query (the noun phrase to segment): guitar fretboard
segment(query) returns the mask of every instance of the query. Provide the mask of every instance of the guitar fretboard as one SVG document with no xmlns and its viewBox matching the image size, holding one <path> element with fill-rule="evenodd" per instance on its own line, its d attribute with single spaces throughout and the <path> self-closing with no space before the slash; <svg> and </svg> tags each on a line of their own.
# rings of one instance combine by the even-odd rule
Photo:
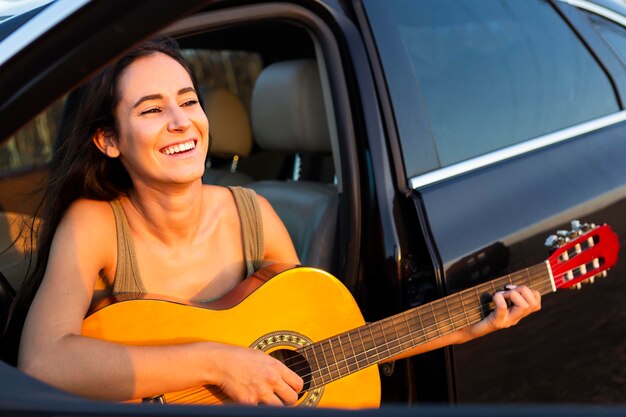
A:
<svg viewBox="0 0 626 417">
<path fill-rule="evenodd" d="M 491 299 L 494 293 L 505 289 L 506 284 L 524 285 L 537 290 L 543 295 L 554 291 L 548 264 L 542 263 L 534 266 L 499 278 L 376 322 L 365 325 L 299 349 L 299 353 L 309 362 L 311 373 L 302 377 L 311 384 L 309 389 L 316 388 L 393 357 L 414 347 L 478 322 L 492 311 Z"/>
</svg>

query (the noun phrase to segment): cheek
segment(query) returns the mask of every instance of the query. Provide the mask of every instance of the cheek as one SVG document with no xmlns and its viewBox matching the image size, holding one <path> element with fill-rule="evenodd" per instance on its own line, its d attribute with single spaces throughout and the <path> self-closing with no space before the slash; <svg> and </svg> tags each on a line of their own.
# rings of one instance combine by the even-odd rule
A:
<svg viewBox="0 0 626 417">
<path fill-rule="evenodd" d="M 207 141 L 209 136 L 208 137 L 210 127 L 209 126 L 209 121 L 203 111 L 202 113 L 198 115 L 195 119 L 196 119 L 195 123 L 197 127 L 197 128 L 201 133 L 206 142 Z"/>
<path fill-rule="evenodd" d="M 135 153 L 140 149 L 145 149 L 147 144 L 154 142 L 154 138 L 157 137 L 158 129 L 153 123 L 133 123 L 131 122 L 119 127 L 119 137 L 120 149 L 123 153 L 124 149 L 128 152 L 129 150 Z"/>
</svg>

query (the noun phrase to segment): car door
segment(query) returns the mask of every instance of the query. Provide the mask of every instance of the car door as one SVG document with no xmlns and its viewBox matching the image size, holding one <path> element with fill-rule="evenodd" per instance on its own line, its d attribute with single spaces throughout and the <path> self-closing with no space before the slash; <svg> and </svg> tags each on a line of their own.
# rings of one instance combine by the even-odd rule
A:
<svg viewBox="0 0 626 417">
<path fill-rule="evenodd" d="M 622 237 L 626 234 L 626 169 L 626 147 L 622 146 L 626 128 L 626 114 L 623 110 L 624 66 L 604 46 L 585 36 L 569 5 L 540 1 L 517 2 L 430 1 L 414 2 L 395 0 L 383 4 L 366 0 L 362 2 L 371 29 L 384 76 L 394 119 L 388 118 L 391 147 L 397 146 L 398 187 L 413 203 L 414 229 L 403 231 L 417 242 L 408 256 L 414 258 L 412 272 L 405 274 L 405 305 L 418 305 L 430 299 L 452 294 L 544 261 L 549 253 L 543 242 L 558 229 L 570 229 L 570 220 L 609 225 Z M 413 361 L 413 376 L 417 399 L 443 400 L 439 393 L 447 388 L 449 399 L 460 402 L 623 402 L 626 336 L 622 330 L 625 310 L 623 268 L 619 263 L 607 277 L 579 291 L 562 291 L 544 297 L 542 310 L 513 328 L 434 354 L 430 373 L 419 359 Z"/>
</svg>

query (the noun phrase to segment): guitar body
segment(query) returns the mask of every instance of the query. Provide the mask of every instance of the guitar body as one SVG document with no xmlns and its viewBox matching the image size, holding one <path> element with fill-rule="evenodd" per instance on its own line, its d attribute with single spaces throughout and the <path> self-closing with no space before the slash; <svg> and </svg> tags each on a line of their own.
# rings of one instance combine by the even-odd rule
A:
<svg viewBox="0 0 626 417">
<path fill-rule="evenodd" d="M 84 319 L 82 335 L 130 345 L 159 345 L 188 343 L 198 341 L 211 341 L 259 349 L 269 354 L 278 350 L 294 350 L 305 345 L 325 339 L 365 324 L 361 312 L 348 290 L 333 276 L 317 269 L 300 267 L 279 272 L 263 271 L 248 278 L 222 299 L 204 305 L 168 300 L 151 299 L 147 296 L 116 302 L 98 310 Z M 303 406 L 342 407 L 378 407 L 380 399 L 380 380 L 377 366 L 373 365 L 305 393 L 297 403 Z M 224 401 L 224 395 L 215 387 L 201 387 L 163 395 L 166 403 L 216 404 Z"/>
</svg>

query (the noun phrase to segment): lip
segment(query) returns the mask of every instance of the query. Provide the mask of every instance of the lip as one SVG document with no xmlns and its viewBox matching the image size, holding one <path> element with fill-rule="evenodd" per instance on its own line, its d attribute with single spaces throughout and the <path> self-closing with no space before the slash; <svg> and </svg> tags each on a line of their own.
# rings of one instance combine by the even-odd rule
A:
<svg viewBox="0 0 626 417">
<path fill-rule="evenodd" d="M 195 138 L 191 138 L 171 143 L 159 149 L 159 151 L 162 155 L 174 157 L 179 156 L 189 155 L 195 151 L 198 145 L 198 140 Z M 185 151 L 180 151 L 173 153 L 167 154 L 167 150 L 177 146 L 184 146 L 193 141 L 193 148 L 189 149 Z"/>
</svg>

